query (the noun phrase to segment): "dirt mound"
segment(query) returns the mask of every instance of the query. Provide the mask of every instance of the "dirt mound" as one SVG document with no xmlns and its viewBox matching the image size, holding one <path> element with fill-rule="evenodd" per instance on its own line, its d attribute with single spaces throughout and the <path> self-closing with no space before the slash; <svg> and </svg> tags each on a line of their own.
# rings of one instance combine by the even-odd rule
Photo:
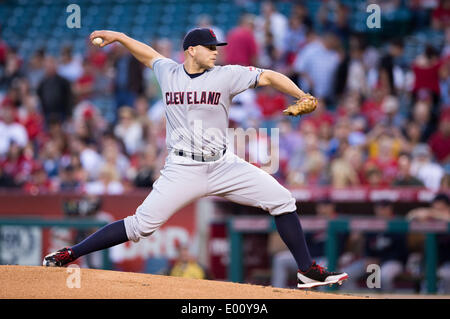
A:
<svg viewBox="0 0 450 319">
<path fill-rule="evenodd" d="M 355 296 L 278 288 L 218 281 L 189 279 L 156 275 L 88 269 L 56 268 L 50 268 L 35 266 L 0 266 L 0 298 L 15 299 L 33 299 L 37 298 L 48 299 L 60 298 L 67 299 L 76 299 L 80 298 L 87 299 L 150 299 L 324 299 L 361 298 Z"/>
</svg>

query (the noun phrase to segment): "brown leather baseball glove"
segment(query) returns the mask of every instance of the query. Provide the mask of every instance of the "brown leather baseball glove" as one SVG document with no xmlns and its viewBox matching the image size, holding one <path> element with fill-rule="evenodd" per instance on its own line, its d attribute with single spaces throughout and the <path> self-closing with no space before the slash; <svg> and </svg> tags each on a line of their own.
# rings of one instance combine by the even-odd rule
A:
<svg viewBox="0 0 450 319">
<path fill-rule="evenodd" d="M 283 114 L 293 116 L 297 116 L 306 114 L 310 113 L 316 109 L 318 102 L 316 98 L 310 94 L 305 94 L 302 98 L 298 99 L 295 103 L 289 106 L 284 110 L 283 109 Z"/>
</svg>

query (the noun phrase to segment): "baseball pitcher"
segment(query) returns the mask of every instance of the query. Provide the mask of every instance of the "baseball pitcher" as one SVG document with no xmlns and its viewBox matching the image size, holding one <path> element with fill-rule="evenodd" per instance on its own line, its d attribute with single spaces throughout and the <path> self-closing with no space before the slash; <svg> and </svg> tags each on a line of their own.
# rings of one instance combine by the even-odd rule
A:
<svg viewBox="0 0 450 319">
<path fill-rule="evenodd" d="M 142 63 L 153 70 L 160 85 L 165 106 L 167 157 L 159 178 L 155 181 L 152 190 L 133 215 L 104 227 L 73 247 L 67 247 L 47 255 L 42 265 L 61 267 L 84 255 L 132 240 L 136 241 L 151 235 L 176 212 L 188 203 L 205 196 L 220 196 L 236 203 L 260 208 L 270 213 L 274 217 L 277 230 L 298 264 L 298 288 L 305 288 L 340 283 L 349 276 L 345 273 L 329 272 L 311 259 L 297 212 L 296 201 L 288 190 L 277 182 L 271 175 L 242 159 L 227 149 L 228 144 L 227 137 L 229 107 L 234 96 L 250 88 L 269 86 L 296 99 L 296 103 L 286 109 L 283 114 L 295 116 L 311 112 L 317 107 L 317 100 L 297 87 L 289 78 L 275 71 L 236 65 L 216 66 L 217 48 L 226 44 L 217 40 L 213 30 L 206 28 L 196 28 L 187 33 L 183 41 L 185 60 L 183 65 L 163 56 L 151 47 L 118 32 L 110 31 L 96 31 L 91 34 L 91 41 L 101 37 L 101 47 L 117 41 L 126 48 Z"/>
</svg>

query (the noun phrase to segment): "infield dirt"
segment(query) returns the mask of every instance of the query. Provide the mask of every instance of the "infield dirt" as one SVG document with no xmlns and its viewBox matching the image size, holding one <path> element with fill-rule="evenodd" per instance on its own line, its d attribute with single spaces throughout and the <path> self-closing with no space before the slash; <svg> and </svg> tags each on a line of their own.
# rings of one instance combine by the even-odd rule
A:
<svg viewBox="0 0 450 319">
<path fill-rule="evenodd" d="M 344 294 L 339 294 L 276 288 L 268 286 L 263 286 L 208 280 L 191 279 L 147 274 L 111 271 L 80 268 L 78 273 L 72 272 L 67 268 L 49 268 L 37 266 L 17 266 L 7 265 L 0 267 L 0 298 L 5 299 L 136 299 L 333 299 L 368 298 Z"/>
</svg>

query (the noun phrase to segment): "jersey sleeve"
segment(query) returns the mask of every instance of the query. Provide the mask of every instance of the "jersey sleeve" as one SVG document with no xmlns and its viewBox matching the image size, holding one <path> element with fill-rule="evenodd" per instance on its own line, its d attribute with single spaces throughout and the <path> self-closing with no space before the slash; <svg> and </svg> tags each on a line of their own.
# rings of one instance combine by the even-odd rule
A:
<svg viewBox="0 0 450 319">
<path fill-rule="evenodd" d="M 226 70 L 230 73 L 229 76 L 230 79 L 229 84 L 229 91 L 231 96 L 234 96 L 250 88 L 256 88 L 261 73 L 265 70 L 251 66 L 229 65 Z"/>
<path fill-rule="evenodd" d="M 170 76 L 171 72 L 178 64 L 174 61 L 168 58 L 158 58 L 153 62 L 153 66 L 152 67 L 155 74 L 155 76 L 157 80 L 161 87 L 167 81 L 167 77 Z"/>
</svg>

